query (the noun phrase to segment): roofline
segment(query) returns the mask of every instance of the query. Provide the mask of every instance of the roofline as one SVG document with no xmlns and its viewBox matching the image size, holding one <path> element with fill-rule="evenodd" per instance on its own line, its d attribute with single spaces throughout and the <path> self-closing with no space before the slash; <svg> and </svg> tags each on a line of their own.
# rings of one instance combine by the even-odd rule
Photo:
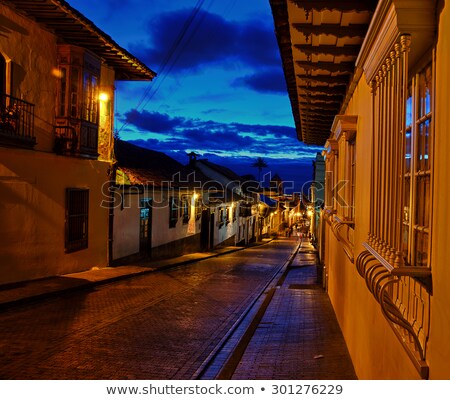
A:
<svg viewBox="0 0 450 400">
<path fill-rule="evenodd" d="M 38 4 L 45 5 L 54 5 L 67 16 L 71 18 L 64 18 L 65 22 L 73 22 L 80 25 L 87 31 L 98 39 L 98 45 L 103 46 L 110 51 L 110 56 L 117 59 L 117 62 L 122 61 L 126 61 L 127 65 L 131 72 L 130 75 L 127 75 L 126 66 L 122 71 L 124 79 L 117 78 L 116 80 L 152 80 L 157 74 L 128 51 L 122 47 L 107 34 L 99 28 L 90 20 L 64 0 L 42 0 L 37 4 L 32 8 L 27 8 L 28 2 L 21 3 L 22 0 L 17 0 L 13 1 L 7 0 L 15 9 L 23 12 L 29 17 L 34 17 L 37 23 L 45 26 L 49 29 L 57 36 L 63 39 L 69 44 L 78 45 L 66 35 L 56 29 L 52 28 L 50 24 L 39 20 L 37 13 L 33 14 L 34 10 L 40 11 L 37 7 Z M 97 51 L 91 50 L 89 44 L 83 44 L 81 47 L 87 48 L 106 60 L 104 61 L 116 70 L 121 70 L 120 65 L 113 66 Z M 91 47 L 95 47 L 95 42 Z"/>
</svg>

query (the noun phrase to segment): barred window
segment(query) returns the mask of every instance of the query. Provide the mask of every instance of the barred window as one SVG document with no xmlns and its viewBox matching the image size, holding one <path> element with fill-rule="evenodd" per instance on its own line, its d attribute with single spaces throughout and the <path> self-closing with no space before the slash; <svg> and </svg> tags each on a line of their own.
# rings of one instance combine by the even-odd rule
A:
<svg viewBox="0 0 450 400">
<path fill-rule="evenodd" d="M 406 119 L 405 149 L 404 200 L 403 225 L 403 253 L 406 264 L 420 266 L 429 266 L 429 235 L 431 204 L 431 143 L 431 131 L 432 111 L 431 107 L 432 91 L 432 65 L 430 64 L 412 78 L 408 92 Z"/>
<path fill-rule="evenodd" d="M 182 216 L 183 224 L 187 224 L 188 223 L 190 219 L 191 209 L 191 198 L 188 196 L 182 196 L 181 202 L 182 208 Z"/>
<path fill-rule="evenodd" d="M 72 252 L 87 248 L 88 246 L 88 223 L 89 201 L 89 189 L 67 188 L 66 191 L 66 222 L 65 245 L 65 252 Z"/>
<path fill-rule="evenodd" d="M 174 197 L 169 197 L 169 228 L 174 228 L 176 225 L 178 221 L 179 215 L 179 203 L 178 198 Z"/>
<path fill-rule="evenodd" d="M 202 200 L 197 194 L 195 197 L 195 219 L 197 220 L 201 218 L 202 212 Z"/>
</svg>

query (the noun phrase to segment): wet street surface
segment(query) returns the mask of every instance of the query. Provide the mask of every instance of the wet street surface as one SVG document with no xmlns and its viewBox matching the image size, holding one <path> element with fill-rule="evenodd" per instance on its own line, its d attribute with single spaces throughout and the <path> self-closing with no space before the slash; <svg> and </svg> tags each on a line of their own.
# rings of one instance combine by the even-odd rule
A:
<svg viewBox="0 0 450 400">
<path fill-rule="evenodd" d="M 0 312 L 0 379 L 191 379 L 253 300 L 258 297 L 280 268 L 288 260 L 296 245 L 295 240 L 278 240 L 266 245 L 247 249 L 230 254 L 101 286 L 91 290 L 81 290 L 43 301 L 19 306 Z"/>
</svg>

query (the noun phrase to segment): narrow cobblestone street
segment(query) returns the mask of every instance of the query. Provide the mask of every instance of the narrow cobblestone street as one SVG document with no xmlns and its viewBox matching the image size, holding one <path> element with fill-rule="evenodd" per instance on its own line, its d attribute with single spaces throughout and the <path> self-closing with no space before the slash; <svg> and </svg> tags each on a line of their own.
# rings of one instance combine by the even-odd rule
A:
<svg viewBox="0 0 450 400">
<path fill-rule="evenodd" d="M 72 292 L 58 297 L 5 310 L 0 315 L 0 378 L 5 379 L 190 379 L 251 302 L 257 297 L 274 275 L 289 258 L 296 245 L 294 240 L 279 240 L 267 245 L 248 249 L 224 256 L 101 286 L 95 289 Z"/>
</svg>

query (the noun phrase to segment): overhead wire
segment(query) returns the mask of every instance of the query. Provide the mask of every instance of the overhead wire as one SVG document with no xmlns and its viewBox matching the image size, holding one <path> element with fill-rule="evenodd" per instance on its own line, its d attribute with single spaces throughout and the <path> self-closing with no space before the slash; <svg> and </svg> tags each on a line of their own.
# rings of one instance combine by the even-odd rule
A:
<svg viewBox="0 0 450 400">
<path fill-rule="evenodd" d="M 155 88 L 155 92 L 148 98 L 142 107 L 144 109 L 159 89 L 168 75 L 169 75 L 173 68 L 177 63 L 183 52 L 187 47 L 195 35 L 198 31 L 205 18 L 207 14 L 206 12 L 201 13 L 197 23 L 191 31 L 190 35 L 187 38 L 183 46 L 175 57 L 172 61 L 168 68 L 167 72 L 164 76 L 160 81 L 158 86 Z M 206 10 L 209 10 L 214 0 L 211 0 Z"/>
<path fill-rule="evenodd" d="M 183 40 L 192 24 L 203 6 L 205 0 L 198 0 L 191 13 L 183 25 L 177 38 L 172 45 L 161 64 L 159 72 L 156 78 L 148 86 L 139 100 L 135 108 L 137 111 L 145 100 L 145 106 L 152 99 L 159 89 L 161 85 L 173 67 L 174 63 L 173 61 L 168 71 L 166 71 L 166 67 L 173 56 L 176 52 Z M 128 125 L 130 121 L 125 121 L 117 132 L 119 133 Z M 158 86 L 154 87 L 154 81 L 159 81 Z M 178 60 L 179 54 L 175 60 Z"/>
</svg>

